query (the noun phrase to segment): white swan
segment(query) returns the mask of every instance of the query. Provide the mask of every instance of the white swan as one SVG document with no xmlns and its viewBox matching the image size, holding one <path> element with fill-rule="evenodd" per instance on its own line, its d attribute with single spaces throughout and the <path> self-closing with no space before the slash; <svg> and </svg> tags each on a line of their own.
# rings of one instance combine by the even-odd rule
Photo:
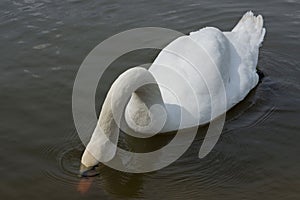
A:
<svg viewBox="0 0 300 200">
<path fill-rule="evenodd" d="M 259 49 L 265 34 L 262 15 L 254 16 L 252 12 L 247 12 L 231 32 L 221 32 L 218 28 L 209 27 L 201 29 L 186 36 L 179 37 L 162 50 L 148 71 L 140 67 L 129 69 L 118 77 L 110 88 L 102 108 L 98 122 L 91 139 L 82 157 L 81 162 L 85 169 L 92 167 L 99 163 L 99 159 L 105 162 L 110 160 L 115 156 L 116 148 L 110 142 L 117 142 L 119 131 L 115 121 L 125 122 L 125 129 L 147 134 L 158 131 L 162 127 L 161 133 L 178 129 L 180 120 L 180 110 L 188 116 L 179 127 L 184 128 L 205 124 L 211 120 L 211 105 L 226 104 L 226 111 L 239 102 L 257 85 L 259 78 L 256 69 L 258 58 Z M 199 101 L 192 101 L 191 88 Z M 126 109 L 125 114 L 122 112 L 116 115 L 114 111 L 123 110 L 124 105 Z M 226 94 L 225 100 L 221 95 L 223 87 Z M 127 92 L 132 96 L 128 100 Z M 178 104 L 177 96 L 182 103 Z M 144 86 L 137 88 L 136 87 L 145 84 Z M 217 113 L 214 117 L 223 113 Z M 114 120 L 113 116 L 119 118 Z M 169 92 L 170 87 L 173 93 Z"/>
</svg>

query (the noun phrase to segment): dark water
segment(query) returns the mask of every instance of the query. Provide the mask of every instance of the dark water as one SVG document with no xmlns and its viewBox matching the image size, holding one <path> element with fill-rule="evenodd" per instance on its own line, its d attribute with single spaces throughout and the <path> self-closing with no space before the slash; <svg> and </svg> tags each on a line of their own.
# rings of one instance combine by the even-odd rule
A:
<svg viewBox="0 0 300 200">
<path fill-rule="evenodd" d="M 300 0 L 271 1 L 213 0 L 198 0 L 175 1 L 168 0 L 149 1 L 93 0 L 89 1 L 79 0 L 60 1 L 56 0 L 20 0 L 10 1 L 2 0 L 0 4 L 0 56 L 1 60 L 0 77 L 0 149 L 0 176 L 0 199 L 116 199 L 120 198 L 133 199 L 300 199 L 300 160 L 299 156 L 300 128 L 299 118 L 300 104 L 300 68 L 299 64 L 300 40 Z M 80 180 L 77 175 L 81 153 L 84 148 L 79 139 L 73 123 L 71 103 L 72 89 L 77 70 L 85 57 L 97 44 L 116 33 L 132 28 L 150 26 L 165 27 L 187 33 L 205 26 L 216 26 L 223 30 L 230 30 L 246 10 L 251 10 L 264 16 L 267 29 L 266 39 L 260 53 L 259 68 L 267 75 L 246 99 L 228 113 L 228 118 L 221 138 L 211 153 L 201 161 L 197 156 L 203 137 L 202 128 L 193 144 L 181 158 L 170 166 L 159 171 L 145 174 L 126 174 L 101 166 L 101 174 L 93 179 L 90 190 L 82 196 L 77 190 L 77 185 Z M 121 69 L 153 60 L 158 52 L 145 51 L 132 54 L 114 63 L 108 71 L 103 84 L 99 86 L 97 97 L 97 112 L 99 110 L 106 91 Z M 157 139 L 164 141 L 164 137 Z"/>
</svg>

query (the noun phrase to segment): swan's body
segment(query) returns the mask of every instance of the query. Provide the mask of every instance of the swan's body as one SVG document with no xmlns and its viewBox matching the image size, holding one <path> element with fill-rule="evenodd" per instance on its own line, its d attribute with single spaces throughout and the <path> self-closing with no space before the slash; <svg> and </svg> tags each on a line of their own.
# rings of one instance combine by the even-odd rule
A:
<svg viewBox="0 0 300 200">
<path fill-rule="evenodd" d="M 161 132 L 168 132 L 178 129 L 181 118 L 180 110 L 187 116 L 181 123 L 180 128 L 186 128 L 207 123 L 223 111 L 211 116 L 211 105 L 225 104 L 227 111 L 239 102 L 257 85 L 259 77 L 256 70 L 259 48 L 263 40 L 265 33 L 263 26 L 263 20 L 261 16 L 255 17 L 252 12 L 247 12 L 231 32 L 222 32 L 216 28 L 204 28 L 185 36 L 179 37 L 162 50 L 152 65 L 148 70 L 138 67 L 128 70 L 119 76 L 112 86 L 103 105 L 97 126 L 82 158 L 82 164 L 88 167 L 96 164 L 100 161 L 110 161 L 113 157 L 117 148 L 111 142 L 117 142 L 118 136 L 118 127 L 113 117 L 118 117 L 117 121 L 124 122 L 125 130 L 132 130 L 142 133 L 156 132 L 155 127 L 162 127 Z M 114 110 L 123 110 L 124 105 L 126 109 L 124 116 L 115 116 Z M 161 105 L 166 110 L 165 114 L 158 108 L 148 109 L 155 104 Z M 136 85 L 141 85 L 146 83 L 155 83 L 137 88 Z M 225 90 L 225 100 L 221 95 L 221 90 Z M 130 99 L 125 93 L 133 94 Z M 181 99 L 180 105 L 177 96 Z M 194 97 L 199 101 L 193 101 Z M 190 95 L 192 90 L 194 96 Z M 123 111 L 118 114 L 123 115 Z"/>
</svg>

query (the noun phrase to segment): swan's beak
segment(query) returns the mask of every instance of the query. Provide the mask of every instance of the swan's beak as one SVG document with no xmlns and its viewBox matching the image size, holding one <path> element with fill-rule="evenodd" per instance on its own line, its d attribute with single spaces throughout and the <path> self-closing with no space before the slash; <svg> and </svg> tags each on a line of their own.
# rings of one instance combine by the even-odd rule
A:
<svg viewBox="0 0 300 200">
<path fill-rule="evenodd" d="M 91 177 L 99 175 L 98 166 L 99 165 L 88 167 L 87 167 L 83 164 L 81 164 L 79 172 L 80 177 Z"/>
</svg>

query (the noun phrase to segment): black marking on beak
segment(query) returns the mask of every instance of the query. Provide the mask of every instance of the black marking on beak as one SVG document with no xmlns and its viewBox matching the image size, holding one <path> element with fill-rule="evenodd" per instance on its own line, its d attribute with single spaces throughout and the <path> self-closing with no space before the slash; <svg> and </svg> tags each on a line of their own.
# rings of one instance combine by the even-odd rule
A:
<svg viewBox="0 0 300 200">
<path fill-rule="evenodd" d="M 99 169 L 98 165 L 97 165 L 90 167 L 86 167 L 83 165 L 81 165 L 80 170 L 79 178 L 80 177 L 93 177 L 99 175 L 100 173 L 98 169 Z"/>
</svg>

